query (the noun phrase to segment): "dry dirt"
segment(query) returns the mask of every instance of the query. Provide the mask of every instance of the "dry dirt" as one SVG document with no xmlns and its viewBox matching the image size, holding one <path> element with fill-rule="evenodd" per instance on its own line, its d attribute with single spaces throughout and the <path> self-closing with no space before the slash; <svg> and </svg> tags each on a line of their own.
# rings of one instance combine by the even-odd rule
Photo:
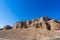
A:
<svg viewBox="0 0 60 40">
<path fill-rule="evenodd" d="M 0 40 L 51 40 L 51 36 L 53 39 L 55 36 L 59 36 L 60 33 L 54 31 L 44 30 L 43 30 L 39 28 L 26 28 L 22 29 L 18 28 L 20 29 L 16 29 L 6 30 L 0 30 Z"/>
</svg>

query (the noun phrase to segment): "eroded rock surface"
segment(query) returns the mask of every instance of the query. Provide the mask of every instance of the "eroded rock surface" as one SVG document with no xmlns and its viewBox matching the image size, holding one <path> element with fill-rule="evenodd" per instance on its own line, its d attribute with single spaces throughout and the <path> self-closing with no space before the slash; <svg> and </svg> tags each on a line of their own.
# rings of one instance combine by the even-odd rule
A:
<svg viewBox="0 0 60 40">
<path fill-rule="evenodd" d="M 35 28 L 39 28 L 47 30 L 56 30 L 60 29 L 60 22 L 56 20 L 51 19 L 47 17 L 42 17 L 40 18 L 31 20 L 18 22 L 14 24 L 13 29 L 22 28 L 28 28 L 32 27 Z"/>
<path fill-rule="evenodd" d="M 9 25 L 5 25 L 7 26 L 4 26 L 3 30 L 8 30 L 13 28 Z"/>
<path fill-rule="evenodd" d="M 55 38 L 54 36 L 60 36 L 60 22 L 56 20 L 53 19 L 51 19 L 47 17 L 41 17 L 41 18 L 33 19 L 33 20 L 21 21 L 21 22 L 17 22 L 13 25 L 13 27 L 9 26 L 9 25 L 4 26 L 5 27 L 0 29 L 0 38 L 2 40 L 6 39 L 6 40 L 51 40 Z M 10 31 L 9 29 L 11 29 Z M 2 39 L 1 38 L 2 38 Z"/>
</svg>

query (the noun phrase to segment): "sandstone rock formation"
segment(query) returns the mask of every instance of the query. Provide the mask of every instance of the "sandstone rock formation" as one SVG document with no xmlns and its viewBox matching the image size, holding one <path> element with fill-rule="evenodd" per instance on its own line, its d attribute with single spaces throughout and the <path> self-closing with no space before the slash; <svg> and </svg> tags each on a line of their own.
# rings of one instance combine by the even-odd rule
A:
<svg viewBox="0 0 60 40">
<path fill-rule="evenodd" d="M 22 28 L 23 24 L 23 22 L 18 22 L 14 24 L 13 29 L 20 28 Z"/>
<path fill-rule="evenodd" d="M 13 28 L 9 25 L 5 25 L 7 26 L 4 26 L 3 30 L 8 30 Z"/>
<path fill-rule="evenodd" d="M 27 22 L 26 20 L 26 25 L 27 27 L 31 27 L 32 22 L 33 21 L 29 20 Z"/>
<path fill-rule="evenodd" d="M 60 29 L 60 22 L 59 22 L 55 20 L 51 20 L 47 22 L 50 24 L 51 28 L 51 30 L 56 30 Z"/>
<path fill-rule="evenodd" d="M 3 28 L 0 28 L 0 30 L 3 30 Z"/>
<path fill-rule="evenodd" d="M 40 22 L 52 20 L 50 18 L 46 17 L 42 17 L 37 20 Z"/>
<path fill-rule="evenodd" d="M 18 22 L 14 24 L 13 29 L 22 28 L 29 28 L 30 27 L 43 29 L 48 30 L 55 30 L 60 29 L 60 22 L 56 20 L 51 19 L 47 17 L 42 17 L 40 18 L 31 20 Z"/>
<path fill-rule="evenodd" d="M 60 21 L 59 21 L 52 19 L 51 19 L 47 17 L 41 17 L 41 18 L 30 20 L 24 21 L 16 22 L 12 27 L 8 25 L 4 26 L 4 28 L 1 28 L 0 31 L 0 39 L 4 40 L 5 39 L 14 40 L 50 40 L 50 38 L 54 38 L 56 36 L 60 36 Z M 12 30 L 9 30 L 10 29 Z M 2 38 L 3 38 L 3 39 L 2 39 Z"/>
</svg>

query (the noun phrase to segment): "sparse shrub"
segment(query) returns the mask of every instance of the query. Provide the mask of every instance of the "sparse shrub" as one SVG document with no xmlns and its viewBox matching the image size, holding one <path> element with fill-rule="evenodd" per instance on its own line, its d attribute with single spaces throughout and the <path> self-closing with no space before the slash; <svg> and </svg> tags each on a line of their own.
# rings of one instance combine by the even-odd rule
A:
<svg viewBox="0 0 60 40">
<path fill-rule="evenodd" d="M 54 38 L 56 39 L 52 39 L 55 40 L 60 40 L 60 38 Z"/>
</svg>

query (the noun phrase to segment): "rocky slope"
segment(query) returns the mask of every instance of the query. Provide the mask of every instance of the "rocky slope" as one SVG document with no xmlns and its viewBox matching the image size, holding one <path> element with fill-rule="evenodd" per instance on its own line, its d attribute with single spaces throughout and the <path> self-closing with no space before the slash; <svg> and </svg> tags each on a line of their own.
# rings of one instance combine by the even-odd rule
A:
<svg viewBox="0 0 60 40">
<path fill-rule="evenodd" d="M 12 27 L 8 25 L 4 26 L 4 28 L 1 28 L 0 31 L 0 40 L 6 40 L 4 39 L 9 40 L 52 40 L 58 36 L 59 38 L 60 36 L 60 22 L 56 20 L 48 18 L 49 17 L 42 17 L 40 18 L 26 21 L 17 22 L 12 26 L 14 27 Z"/>
</svg>

